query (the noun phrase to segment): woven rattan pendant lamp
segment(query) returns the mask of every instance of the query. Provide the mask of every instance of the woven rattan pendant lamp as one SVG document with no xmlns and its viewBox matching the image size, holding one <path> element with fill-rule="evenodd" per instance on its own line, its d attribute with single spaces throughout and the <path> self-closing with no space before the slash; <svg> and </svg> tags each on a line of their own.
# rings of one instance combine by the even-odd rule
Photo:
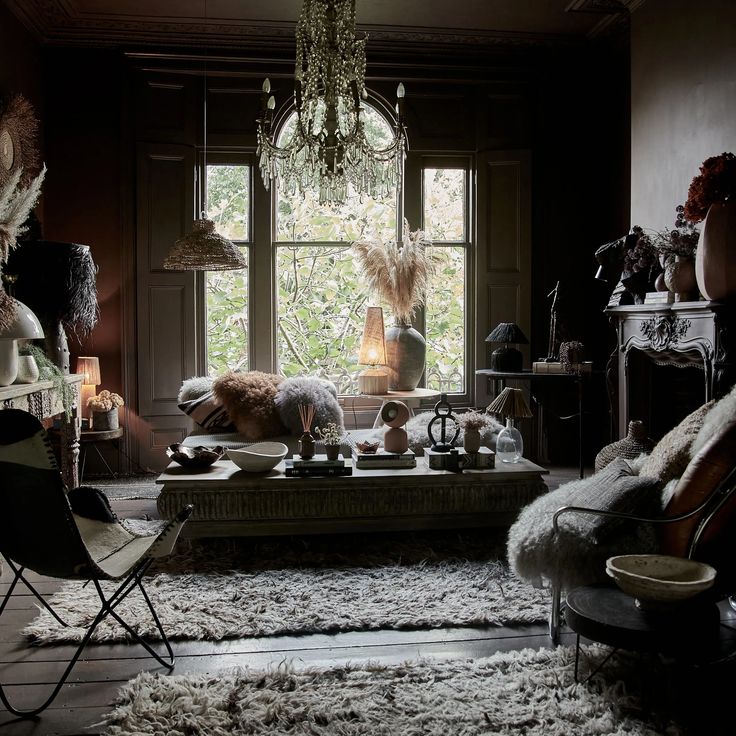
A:
<svg viewBox="0 0 736 736">
<path fill-rule="evenodd" d="M 163 262 L 163 268 L 169 270 L 189 270 L 202 271 L 233 270 L 247 268 L 247 263 L 240 249 L 229 240 L 216 232 L 214 222 L 206 217 L 204 210 L 200 219 L 194 220 L 191 232 L 176 241 Z M 207 59 L 205 51 L 204 85 L 203 166 L 206 182 L 207 162 Z M 205 0 L 204 6 L 205 26 L 207 22 L 207 4 Z"/>
</svg>

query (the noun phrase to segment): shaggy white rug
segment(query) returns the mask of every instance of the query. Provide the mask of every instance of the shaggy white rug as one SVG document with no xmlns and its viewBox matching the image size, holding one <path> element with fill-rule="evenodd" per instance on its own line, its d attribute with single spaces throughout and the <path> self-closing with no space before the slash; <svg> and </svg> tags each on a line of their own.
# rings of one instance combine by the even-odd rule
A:
<svg viewBox="0 0 736 736">
<path fill-rule="evenodd" d="M 106 717 L 107 736 L 134 734 L 165 736 L 200 734 L 227 736 L 232 734 L 309 736 L 461 736 L 521 733 L 525 736 L 650 736 L 680 733 L 674 724 L 657 724 L 633 695 L 628 694 L 624 682 L 597 677 L 590 685 L 576 684 L 573 677 L 574 651 L 571 647 L 552 650 L 523 650 L 470 661 L 424 661 L 397 666 L 351 666 L 325 670 L 295 670 L 286 665 L 270 671 L 243 670 L 218 676 L 172 676 L 144 673 L 122 688 L 116 709 Z M 593 646 L 585 652 L 595 659 L 605 655 Z"/>
<path fill-rule="evenodd" d="M 398 541 L 393 537 L 379 537 L 371 540 L 317 541 L 296 540 L 257 547 L 193 546 L 189 552 L 172 557 L 166 568 L 146 578 L 146 588 L 168 635 L 175 638 L 218 640 L 225 638 L 367 630 L 484 625 L 510 625 L 545 621 L 549 605 L 549 595 L 518 580 L 498 558 L 503 547 L 497 541 L 491 544 L 485 538 L 443 537 Z M 23 630 L 39 644 L 79 641 L 97 609 L 94 587 L 69 582 L 50 600 L 54 608 L 72 626 L 63 628 L 45 610 Z M 156 637 L 156 629 L 137 590 L 118 609 L 145 636 Z M 94 641 L 125 640 L 125 633 L 110 619 L 97 628 Z"/>
</svg>

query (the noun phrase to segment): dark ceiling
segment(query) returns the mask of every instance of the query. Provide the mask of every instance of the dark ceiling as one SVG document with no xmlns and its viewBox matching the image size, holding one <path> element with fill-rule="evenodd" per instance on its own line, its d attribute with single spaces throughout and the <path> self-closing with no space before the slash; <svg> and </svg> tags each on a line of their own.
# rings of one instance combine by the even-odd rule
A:
<svg viewBox="0 0 736 736">
<path fill-rule="evenodd" d="M 2 0 L 41 43 L 59 45 L 99 45 L 242 46 L 289 40 L 293 43 L 294 26 L 302 4 L 300 0 L 121 0 Z M 359 28 L 368 32 L 372 40 L 403 43 L 420 42 L 501 45 L 556 44 L 576 43 L 606 33 L 626 20 L 626 15 L 645 1 L 638 0 L 356 0 L 356 18 Z"/>
</svg>

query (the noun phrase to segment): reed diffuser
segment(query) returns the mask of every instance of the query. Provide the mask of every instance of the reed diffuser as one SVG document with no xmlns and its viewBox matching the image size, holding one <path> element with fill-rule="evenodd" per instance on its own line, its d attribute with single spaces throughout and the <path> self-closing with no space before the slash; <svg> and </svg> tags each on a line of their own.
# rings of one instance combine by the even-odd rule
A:
<svg viewBox="0 0 736 736">
<path fill-rule="evenodd" d="M 298 443 L 300 457 L 305 460 L 313 458 L 315 453 L 315 438 L 311 432 L 311 428 L 315 413 L 315 406 L 312 404 L 299 404 L 298 408 L 303 430 Z"/>
</svg>

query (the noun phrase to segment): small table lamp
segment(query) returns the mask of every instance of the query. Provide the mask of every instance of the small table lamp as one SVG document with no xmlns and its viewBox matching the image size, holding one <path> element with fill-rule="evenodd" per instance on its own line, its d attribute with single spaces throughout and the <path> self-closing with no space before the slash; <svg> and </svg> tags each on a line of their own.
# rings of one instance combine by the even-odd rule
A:
<svg viewBox="0 0 736 736">
<path fill-rule="evenodd" d="M 523 357 L 520 351 L 509 346 L 509 343 L 520 344 L 527 344 L 528 340 L 516 323 L 510 322 L 502 322 L 497 325 L 484 341 L 491 343 L 505 343 L 492 352 L 490 358 L 490 369 L 501 372 L 521 372 L 523 363 Z"/>
<path fill-rule="evenodd" d="M 389 380 L 388 373 L 383 367 L 386 363 L 386 353 L 384 333 L 384 325 L 382 307 L 368 307 L 365 322 L 358 362 L 362 365 L 367 365 L 371 366 L 358 375 L 358 388 L 360 393 L 372 395 L 383 395 L 387 393 Z"/>
<path fill-rule="evenodd" d="M 8 386 L 16 380 L 18 372 L 18 350 L 17 341 L 44 338 L 44 333 L 39 321 L 33 311 L 23 303 L 13 299 L 15 312 L 6 328 L 0 331 L 0 386 Z"/>
<path fill-rule="evenodd" d="M 91 415 L 91 412 L 87 405 L 88 400 L 96 394 L 96 387 L 101 384 L 101 377 L 98 357 L 81 356 L 77 358 L 76 373 L 85 375 L 82 383 L 80 399 L 81 407 L 81 416 L 88 419 Z"/>
<path fill-rule="evenodd" d="M 520 432 L 513 424 L 514 418 L 530 418 L 532 414 L 525 400 L 521 389 L 506 387 L 487 408 L 487 413 L 495 413 L 506 417 L 506 426 L 500 431 L 496 441 L 496 455 L 502 462 L 515 463 L 519 461 L 523 454 L 523 440 Z"/>
</svg>

